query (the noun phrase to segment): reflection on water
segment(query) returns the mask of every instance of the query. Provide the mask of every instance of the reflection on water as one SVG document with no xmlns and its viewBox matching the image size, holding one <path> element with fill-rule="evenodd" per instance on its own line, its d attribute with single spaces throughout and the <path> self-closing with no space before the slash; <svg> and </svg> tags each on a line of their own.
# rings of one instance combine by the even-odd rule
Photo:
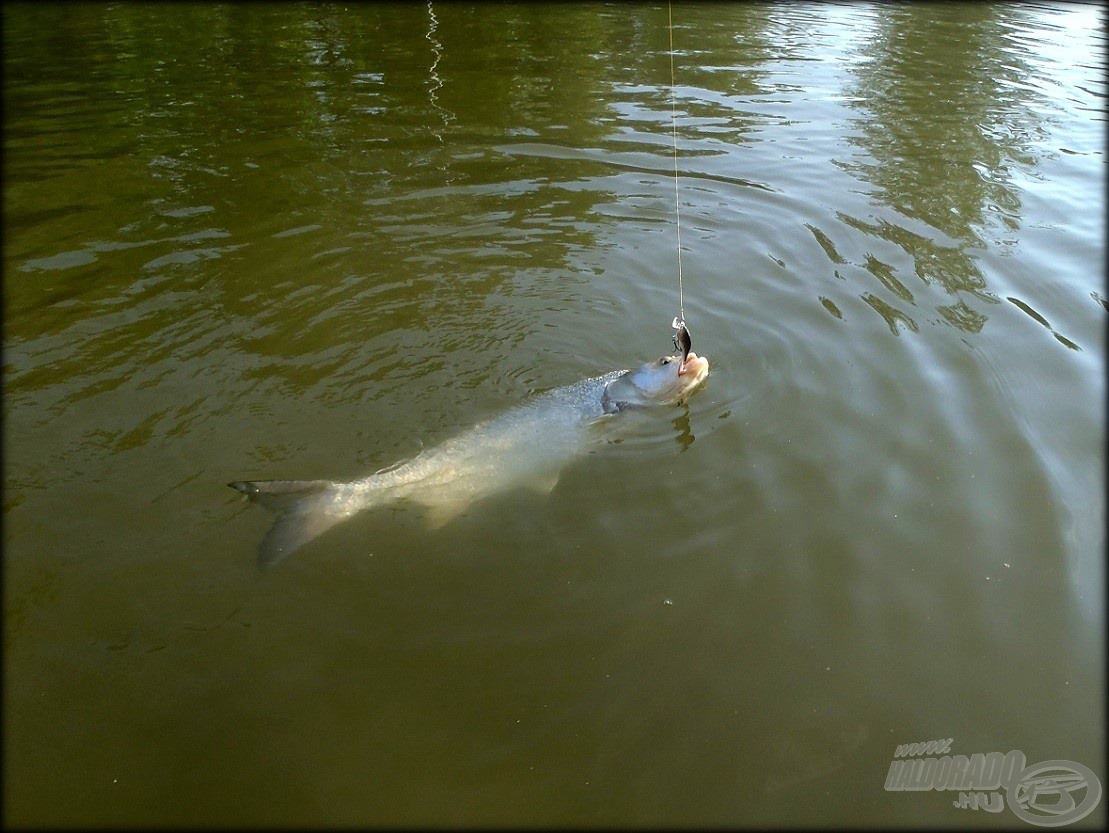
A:
<svg viewBox="0 0 1109 833">
<path fill-rule="evenodd" d="M 1104 11 L 1095 5 L 681 4 L 672 10 L 685 314 L 713 368 L 706 387 L 677 409 L 633 415 L 565 471 L 551 494 L 491 497 L 436 532 L 405 504 L 350 519 L 262 578 L 252 560 L 269 518 L 237 502 L 224 483 L 237 478 L 355 478 L 414 455 L 536 393 L 668 352 L 677 295 L 668 31 L 663 7 L 428 3 L 328 6 L 25 4 L 4 7 L 5 751 L 5 810 L 16 823 L 679 824 L 973 824 L 943 796 L 881 791 L 895 745 L 944 736 L 959 754 L 1021 748 L 1031 760 L 1103 761 L 1105 220 Z"/>
<path fill-rule="evenodd" d="M 441 114 L 444 129 L 453 118 L 453 115 L 438 104 L 438 92 L 444 84 L 436 71 L 437 66 L 442 58 L 442 44 L 436 39 L 435 34 L 438 24 L 438 20 L 435 15 L 432 0 L 429 0 L 427 5 L 429 22 L 426 37 L 431 46 L 434 57 L 429 69 L 428 94 L 431 106 Z M 442 143 L 442 136 L 439 132 L 435 133 L 437 139 Z"/>
<path fill-rule="evenodd" d="M 877 187 L 881 200 L 905 217 L 924 222 L 925 226 L 845 218 L 855 228 L 900 247 L 913 258 L 916 276 L 926 283 L 935 282 L 956 300 L 937 307 L 947 324 L 977 333 L 987 320 L 981 304 L 997 303 L 977 263 L 976 251 L 986 244 L 1005 245 L 1019 229 L 1019 189 L 1013 186 L 1010 168 L 1035 166 L 1028 142 L 1044 133 L 1039 125 L 1042 100 L 1037 94 L 1019 90 L 1020 79 L 1032 75 L 1032 67 L 1010 48 L 1008 31 L 1021 25 L 1035 25 L 1019 7 L 988 5 L 950 5 L 927 17 L 889 6 L 878 11 L 873 38 L 855 72 L 858 81 L 849 94 L 859 103 L 862 114 L 854 120 L 860 134 L 850 141 L 867 150 L 867 161 L 843 163 L 846 170 Z M 891 267 L 871 257 L 865 267 L 910 306 L 916 304 L 910 291 L 887 274 Z M 912 317 L 877 300 L 873 304 L 896 334 L 895 319 L 917 329 Z M 930 48 L 937 43 L 945 44 L 942 52 Z"/>
</svg>

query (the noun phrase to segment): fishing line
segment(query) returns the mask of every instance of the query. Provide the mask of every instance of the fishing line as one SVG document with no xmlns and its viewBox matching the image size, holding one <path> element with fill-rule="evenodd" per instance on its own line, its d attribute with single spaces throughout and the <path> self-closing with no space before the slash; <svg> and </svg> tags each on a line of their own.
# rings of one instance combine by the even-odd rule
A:
<svg viewBox="0 0 1109 833">
<path fill-rule="evenodd" d="M 679 317 L 673 326 L 677 327 L 680 320 L 684 325 L 684 293 L 681 252 L 680 213 L 678 171 L 676 115 L 674 56 L 671 1 L 668 0 L 668 31 L 669 35 L 671 86 L 670 94 L 672 123 L 675 207 L 677 239 L 677 253 L 679 288 Z"/>
<path fill-rule="evenodd" d="M 691 338 L 684 319 L 684 286 L 681 256 L 680 209 L 677 146 L 675 77 L 672 17 L 672 9 L 670 0 L 668 0 L 668 25 L 671 83 L 670 96 L 672 123 L 674 180 L 675 208 L 679 294 L 679 316 L 675 317 L 671 325 L 675 330 L 673 340 L 675 348 L 683 351 L 679 367 L 679 375 L 682 371 L 691 349 Z"/>
</svg>

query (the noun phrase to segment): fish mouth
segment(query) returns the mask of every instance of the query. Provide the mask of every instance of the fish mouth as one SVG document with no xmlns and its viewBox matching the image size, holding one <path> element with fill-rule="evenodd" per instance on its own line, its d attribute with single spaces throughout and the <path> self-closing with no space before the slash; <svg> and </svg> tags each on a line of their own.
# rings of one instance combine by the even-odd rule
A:
<svg viewBox="0 0 1109 833">
<path fill-rule="evenodd" d="M 708 360 L 703 357 L 699 357 L 696 353 L 691 351 L 685 361 L 680 367 L 678 373 L 679 377 L 690 377 L 695 380 L 701 378 L 708 372 Z"/>
</svg>

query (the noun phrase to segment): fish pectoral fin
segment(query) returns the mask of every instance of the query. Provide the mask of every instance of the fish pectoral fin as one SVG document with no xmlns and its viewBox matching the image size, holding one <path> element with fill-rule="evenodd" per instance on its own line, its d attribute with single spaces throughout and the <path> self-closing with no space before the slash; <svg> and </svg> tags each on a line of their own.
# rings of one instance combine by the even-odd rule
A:
<svg viewBox="0 0 1109 833">
<path fill-rule="evenodd" d="M 542 495 L 546 495 L 550 493 L 558 483 L 560 477 L 559 472 L 537 475 L 524 481 L 523 485 Z"/>
<path fill-rule="evenodd" d="M 438 501 L 426 504 L 425 520 L 430 529 L 438 529 L 465 512 L 470 502 L 465 499 L 456 499 L 458 500 Z"/>
</svg>

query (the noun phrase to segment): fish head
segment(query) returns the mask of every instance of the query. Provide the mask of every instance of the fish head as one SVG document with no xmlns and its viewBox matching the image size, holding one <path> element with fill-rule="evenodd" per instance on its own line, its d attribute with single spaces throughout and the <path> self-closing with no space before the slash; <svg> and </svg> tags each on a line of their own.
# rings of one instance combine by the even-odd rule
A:
<svg viewBox="0 0 1109 833">
<path fill-rule="evenodd" d="M 605 390 L 604 401 L 606 410 L 617 410 L 627 407 L 673 404 L 682 401 L 698 387 L 708 375 L 709 367 L 708 359 L 691 352 L 683 364 L 681 355 L 667 356 L 648 362 L 610 382 Z"/>
</svg>

